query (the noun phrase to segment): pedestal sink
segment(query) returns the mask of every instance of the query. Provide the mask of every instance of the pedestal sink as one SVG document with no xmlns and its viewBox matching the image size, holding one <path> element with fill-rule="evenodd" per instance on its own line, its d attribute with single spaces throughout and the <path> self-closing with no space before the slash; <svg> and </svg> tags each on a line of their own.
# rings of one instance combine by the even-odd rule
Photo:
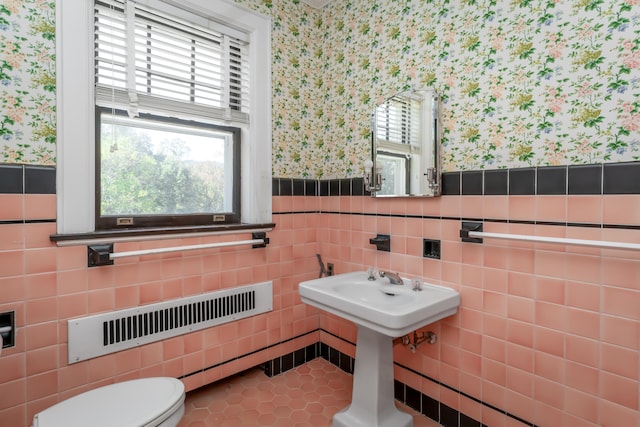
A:
<svg viewBox="0 0 640 427">
<path fill-rule="evenodd" d="M 332 427 L 413 427 L 413 420 L 410 415 L 398 410 L 394 405 L 393 372 L 393 338 L 402 336 L 445 317 L 455 314 L 460 302 L 459 293 L 452 289 L 430 284 L 422 284 L 422 290 L 414 291 L 411 284 L 404 278 L 402 285 L 391 285 L 387 279 L 368 280 L 369 273 L 360 271 L 300 282 L 299 291 L 303 302 L 356 323 L 357 334 L 356 357 L 352 403 L 334 416 Z"/>
</svg>

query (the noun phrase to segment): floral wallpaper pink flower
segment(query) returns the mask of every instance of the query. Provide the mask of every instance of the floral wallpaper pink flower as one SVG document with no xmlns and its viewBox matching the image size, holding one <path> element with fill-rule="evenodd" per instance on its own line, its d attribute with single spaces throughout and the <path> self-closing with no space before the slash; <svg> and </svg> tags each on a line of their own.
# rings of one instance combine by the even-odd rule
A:
<svg viewBox="0 0 640 427">
<path fill-rule="evenodd" d="M 375 103 L 395 92 L 414 86 L 432 86 L 443 96 L 443 168 L 447 171 L 632 161 L 640 160 L 640 135 L 637 130 L 640 90 L 640 72 L 638 60 L 640 49 L 640 2 L 635 1 L 485 0 L 363 1 L 335 1 L 320 12 L 322 60 L 319 65 L 324 85 L 318 89 L 316 99 L 325 101 L 321 108 L 323 117 L 332 117 L 324 137 L 331 161 L 322 170 L 324 177 L 358 176 L 369 149 L 369 114 Z M 279 176 L 280 163 L 290 168 L 292 156 L 282 155 L 282 162 L 274 161 L 274 175 Z M 313 151 L 314 164 L 322 164 L 324 153 Z M 288 152 L 299 152 L 304 149 L 292 141 L 287 147 Z"/>
<path fill-rule="evenodd" d="M 0 163 L 22 163 L 46 165 L 54 165 L 56 156 L 55 75 L 55 5 L 54 1 L 32 0 L 5 0 L 0 6 Z"/>
<path fill-rule="evenodd" d="M 633 0 L 335 0 L 319 11 L 296 0 L 235 0 L 273 18 L 273 176 L 301 178 L 341 178 L 361 175 L 364 159 L 368 157 L 370 114 L 375 104 L 395 92 L 415 86 L 431 86 L 443 96 L 443 167 L 447 171 L 631 161 L 640 161 L 640 2 Z M 54 2 L 41 0 L 6 0 L 0 7 L 0 88 L 2 95 L 0 162 L 55 164 L 55 89 Z"/>
</svg>

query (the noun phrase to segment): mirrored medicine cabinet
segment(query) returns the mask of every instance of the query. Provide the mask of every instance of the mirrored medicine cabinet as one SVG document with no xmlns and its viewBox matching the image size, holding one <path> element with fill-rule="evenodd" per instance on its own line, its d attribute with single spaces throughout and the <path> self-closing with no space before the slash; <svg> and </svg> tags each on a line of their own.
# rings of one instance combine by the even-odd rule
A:
<svg viewBox="0 0 640 427">
<path fill-rule="evenodd" d="M 365 188 L 374 197 L 432 197 L 441 195 L 440 141 L 441 135 L 439 111 L 439 95 L 432 89 L 414 89 L 393 95 L 373 110 L 371 124 L 371 158 L 365 162 Z"/>
</svg>

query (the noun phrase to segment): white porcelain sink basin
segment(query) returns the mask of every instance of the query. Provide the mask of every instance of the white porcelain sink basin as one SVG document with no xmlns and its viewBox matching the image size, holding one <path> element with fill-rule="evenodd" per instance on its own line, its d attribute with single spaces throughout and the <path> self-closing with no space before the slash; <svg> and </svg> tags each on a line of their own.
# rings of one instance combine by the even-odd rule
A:
<svg viewBox="0 0 640 427">
<path fill-rule="evenodd" d="M 413 291 L 409 282 L 404 278 L 404 285 L 390 285 L 388 278 L 379 278 L 374 281 L 368 281 L 368 272 L 360 271 L 300 282 L 299 291 L 303 302 L 331 313 L 382 334 L 392 337 L 399 337 L 448 316 L 455 314 L 460 303 L 460 295 L 455 290 L 437 285 L 423 284 L 422 291 Z"/>
</svg>

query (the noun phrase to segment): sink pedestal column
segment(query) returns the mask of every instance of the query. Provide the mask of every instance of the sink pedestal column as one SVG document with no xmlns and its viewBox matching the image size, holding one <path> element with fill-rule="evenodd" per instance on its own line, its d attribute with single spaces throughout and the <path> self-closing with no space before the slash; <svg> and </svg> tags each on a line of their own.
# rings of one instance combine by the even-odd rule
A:
<svg viewBox="0 0 640 427">
<path fill-rule="evenodd" d="M 393 338 L 358 325 L 356 357 L 351 405 L 337 413 L 333 418 L 332 427 L 413 427 L 413 417 L 407 413 L 399 411 L 394 403 L 393 348 Z"/>
</svg>

